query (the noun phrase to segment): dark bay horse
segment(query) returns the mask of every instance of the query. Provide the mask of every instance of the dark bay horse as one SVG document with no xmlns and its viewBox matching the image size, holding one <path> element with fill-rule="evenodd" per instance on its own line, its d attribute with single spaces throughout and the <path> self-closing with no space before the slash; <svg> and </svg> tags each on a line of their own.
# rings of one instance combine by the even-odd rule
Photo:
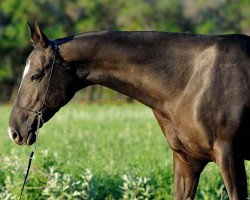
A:
<svg viewBox="0 0 250 200">
<path fill-rule="evenodd" d="M 250 160 L 250 132 L 249 128 L 250 88 L 250 37 L 243 35 L 223 35 L 211 36 L 177 33 L 153 32 L 119 32 L 115 31 L 95 32 L 50 41 L 35 22 L 28 27 L 35 47 L 28 58 L 23 77 L 9 121 L 9 136 L 18 144 L 32 145 L 36 139 L 35 131 L 38 121 L 38 115 L 42 114 L 44 122 L 48 121 L 61 107 L 68 103 L 77 91 L 90 85 L 99 84 L 127 95 L 141 102 L 152 109 L 169 145 L 173 151 L 174 165 L 174 199 L 193 199 L 197 188 L 200 174 L 208 162 L 214 161 L 219 167 L 229 195 L 230 199 L 247 199 L 247 181 L 244 160 Z"/>
</svg>

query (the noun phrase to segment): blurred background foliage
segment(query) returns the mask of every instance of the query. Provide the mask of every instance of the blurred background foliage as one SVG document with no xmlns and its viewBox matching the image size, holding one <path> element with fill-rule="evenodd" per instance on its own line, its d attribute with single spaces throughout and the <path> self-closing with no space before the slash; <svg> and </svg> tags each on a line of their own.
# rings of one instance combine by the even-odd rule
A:
<svg viewBox="0 0 250 200">
<path fill-rule="evenodd" d="M 7 102 L 15 95 L 27 57 L 32 48 L 27 27 L 27 21 L 37 21 L 41 26 L 46 34 L 51 38 L 56 38 L 90 31 L 109 30 L 147 30 L 177 32 L 187 32 L 205 34 L 220 34 L 239 33 L 250 34 L 250 2 L 246 0 L 162 0 L 59 0 L 1 0 L 0 5 L 0 102 Z M 91 87 L 81 92 L 80 100 L 92 101 L 122 99 L 130 101 L 130 99 L 108 89 L 99 86 L 97 87 Z"/>
</svg>

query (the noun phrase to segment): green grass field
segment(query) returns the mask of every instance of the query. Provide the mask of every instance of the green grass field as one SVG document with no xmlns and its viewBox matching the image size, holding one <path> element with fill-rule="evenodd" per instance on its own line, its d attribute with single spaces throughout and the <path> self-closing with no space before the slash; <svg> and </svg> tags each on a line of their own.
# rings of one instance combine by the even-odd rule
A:
<svg viewBox="0 0 250 200">
<path fill-rule="evenodd" d="M 140 187 L 150 190 L 149 199 L 172 199 L 173 191 L 173 177 L 172 154 L 158 125 L 150 109 L 140 104 L 109 105 L 77 105 L 72 103 L 60 110 L 53 119 L 42 128 L 39 134 L 38 148 L 33 163 L 27 186 L 25 190 L 24 199 L 137 199 L 134 195 Z M 9 139 L 7 131 L 9 113 L 11 108 L 8 106 L 0 106 L 0 133 L 1 137 L 0 144 L 0 187 L 3 188 L 0 194 L 0 199 L 7 197 L 6 199 L 15 199 L 19 194 L 31 147 L 17 146 Z M 228 199 L 217 167 L 211 163 L 206 168 L 202 174 L 196 197 L 196 199 Z M 80 186 L 76 190 L 86 191 L 86 195 L 79 197 L 73 196 L 74 191 L 73 186 L 76 187 L 77 180 L 81 180 L 87 169 L 91 170 L 91 180 L 87 181 L 87 184 Z M 129 189 L 124 189 L 124 184 L 128 187 L 124 182 L 123 175 L 130 177 L 130 184 L 136 183 Z M 139 177 L 144 177 L 148 178 L 144 185 L 139 181 Z M 250 173 L 250 166 L 246 169 Z"/>
</svg>

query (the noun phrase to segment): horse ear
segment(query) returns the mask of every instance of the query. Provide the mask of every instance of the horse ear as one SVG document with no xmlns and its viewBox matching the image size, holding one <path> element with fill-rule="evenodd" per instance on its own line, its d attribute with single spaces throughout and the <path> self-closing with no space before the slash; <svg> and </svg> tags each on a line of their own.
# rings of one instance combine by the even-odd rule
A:
<svg viewBox="0 0 250 200">
<path fill-rule="evenodd" d="M 35 22 L 31 24 L 28 21 L 28 26 L 31 38 L 31 42 L 32 41 L 34 45 L 38 45 L 39 44 L 43 47 L 45 48 L 49 46 L 50 42 L 46 35 L 43 32 L 39 25 Z"/>
</svg>

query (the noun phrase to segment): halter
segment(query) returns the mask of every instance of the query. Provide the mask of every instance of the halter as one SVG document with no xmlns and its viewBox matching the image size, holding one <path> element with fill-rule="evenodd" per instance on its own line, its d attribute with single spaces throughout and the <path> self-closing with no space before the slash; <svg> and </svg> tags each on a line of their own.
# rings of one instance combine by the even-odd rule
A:
<svg viewBox="0 0 250 200">
<path fill-rule="evenodd" d="M 56 41 L 57 40 L 52 40 L 52 47 L 54 51 L 52 64 L 51 69 L 49 74 L 49 78 L 45 94 L 44 98 L 42 102 L 42 105 L 39 111 L 36 111 L 29 109 L 28 108 L 15 105 L 16 99 L 13 106 L 15 108 L 17 108 L 23 110 L 25 110 L 36 114 L 36 116 L 38 119 L 36 130 L 35 132 L 36 138 L 33 149 L 32 150 L 29 157 L 28 165 L 26 173 L 20 195 L 19 200 L 21 200 L 24 189 L 28 176 L 31 165 L 33 158 L 33 156 L 37 147 L 38 136 L 40 125 L 44 124 L 43 116 L 43 112 L 44 104 L 48 95 L 50 87 L 52 76 L 54 69 L 55 60 L 56 56 L 56 53 L 58 49 L 58 45 Z M 18 98 L 18 95 L 19 91 L 18 91 L 17 96 Z"/>
</svg>

